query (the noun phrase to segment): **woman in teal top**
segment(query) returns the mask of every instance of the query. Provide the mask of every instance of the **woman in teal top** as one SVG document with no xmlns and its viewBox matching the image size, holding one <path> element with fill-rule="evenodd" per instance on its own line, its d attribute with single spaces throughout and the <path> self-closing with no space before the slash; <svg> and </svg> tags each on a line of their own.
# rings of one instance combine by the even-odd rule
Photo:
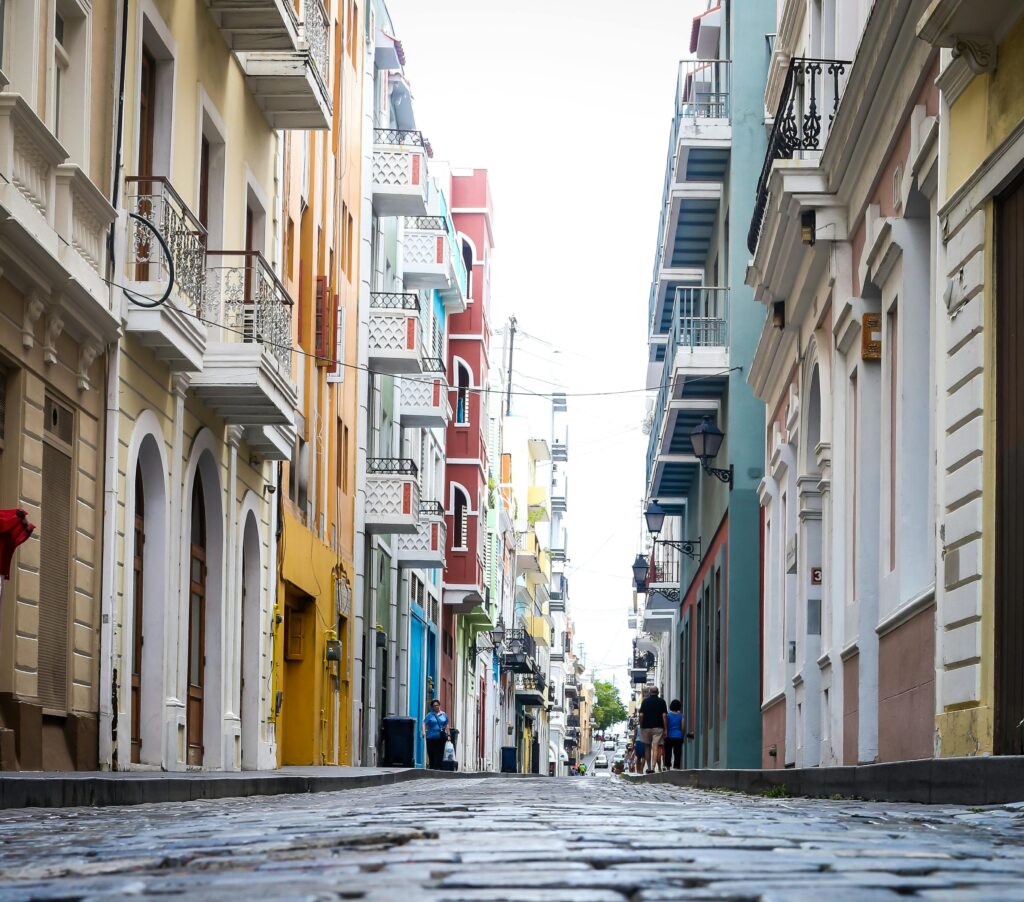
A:
<svg viewBox="0 0 1024 902">
<path fill-rule="evenodd" d="M 422 726 L 427 748 L 428 760 L 428 769 L 440 769 L 443 758 L 449 720 L 447 714 L 442 711 L 439 699 L 434 699 L 431 704 L 431 708 L 425 717 Z"/>
<path fill-rule="evenodd" d="M 679 700 L 672 700 L 666 718 L 666 747 L 665 756 L 668 767 L 676 769 L 682 769 L 682 752 L 684 735 L 682 707 Z"/>
</svg>

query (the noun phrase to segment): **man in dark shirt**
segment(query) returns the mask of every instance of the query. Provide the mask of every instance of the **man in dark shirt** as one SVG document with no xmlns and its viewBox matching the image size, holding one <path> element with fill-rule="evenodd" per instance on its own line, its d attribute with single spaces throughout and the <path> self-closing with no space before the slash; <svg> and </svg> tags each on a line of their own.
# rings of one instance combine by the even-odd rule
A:
<svg viewBox="0 0 1024 902">
<path fill-rule="evenodd" d="M 667 728 L 667 716 L 668 710 L 665 701 L 660 697 L 658 686 L 652 686 L 649 690 L 647 698 L 640 705 L 640 718 L 641 738 L 644 745 L 644 755 L 647 773 L 653 773 L 653 769 L 659 760 L 661 742 Z"/>
</svg>

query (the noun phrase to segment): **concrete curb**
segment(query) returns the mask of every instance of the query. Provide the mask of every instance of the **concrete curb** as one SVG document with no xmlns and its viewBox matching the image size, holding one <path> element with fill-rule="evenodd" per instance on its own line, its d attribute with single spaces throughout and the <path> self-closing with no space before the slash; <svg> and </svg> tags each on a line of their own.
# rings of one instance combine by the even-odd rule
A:
<svg viewBox="0 0 1024 902">
<path fill-rule="evenodd" d="M 703 789 L 722 789 L 751 794 L 764 794 L 781 788 L 789 796 L 854 798 L 872 801 L 891 801 L 933 804 L 988 805 L 1024 801 L 1024 756 L 994 756 L 932 759 L 852 766 L 758 770 L 724 769 L 699 769 L 668 771 L 650 775 L 623 775 L 632 782 L 664 783 Z"/>
<path fill-rule="evenodd" d="M 0 777 L 0 809 L 120 806 L 289 794 L 328 792 L 380 787 L 424 779 L 459 779 L 504 778 L 537 775 L 430 771 L 423 769 L 397 769 L 378 773 L 343 775 L 338 774 L 312 775 L 266 772 L 173 774 L 165 772 L 143 773 L 103 773 L 64 775 L 37 773 Z"/>
</svg>

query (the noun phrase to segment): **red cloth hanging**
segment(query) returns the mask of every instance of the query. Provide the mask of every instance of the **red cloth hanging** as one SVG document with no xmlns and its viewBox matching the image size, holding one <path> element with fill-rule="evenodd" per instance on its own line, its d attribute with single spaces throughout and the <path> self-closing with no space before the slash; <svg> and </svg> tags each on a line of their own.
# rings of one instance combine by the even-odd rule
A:
<svg viewBox="0 0 1024 902">
<path fill-rule="evenodd" d="M 0 514 L 0 577 L 9 578 L 11 565 L 14 551 L 32 535 L 35 525 L 28 521 L 26 511 L 19 509 L 1 509 Z"/>
</svg>

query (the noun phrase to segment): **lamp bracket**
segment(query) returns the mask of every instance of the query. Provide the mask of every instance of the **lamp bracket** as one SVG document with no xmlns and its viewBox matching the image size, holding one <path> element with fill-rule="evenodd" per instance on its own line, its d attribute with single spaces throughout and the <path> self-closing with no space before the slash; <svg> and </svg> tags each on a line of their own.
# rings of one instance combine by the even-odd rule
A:
<svg viewBox="0 0 1024 902">
<path fill-rule="evenodd" d="M 701 460 L 704 472 L 718 479 L 722 482 L 729 485 L 731 491 L 733 484 L 734 467 L 731 463 L 728 469 L 715 468 L 708 465 L 705 460 Z"/>
<path fill-rule="evenodd" d="M 673 548 L 691 559 L 699 562 L 701 559 L 701 553 L 702 537 L 696 539 L 684 540 L 670 540 L 656 539 L 654 545 L 662 545 Z"/>
</svg>

